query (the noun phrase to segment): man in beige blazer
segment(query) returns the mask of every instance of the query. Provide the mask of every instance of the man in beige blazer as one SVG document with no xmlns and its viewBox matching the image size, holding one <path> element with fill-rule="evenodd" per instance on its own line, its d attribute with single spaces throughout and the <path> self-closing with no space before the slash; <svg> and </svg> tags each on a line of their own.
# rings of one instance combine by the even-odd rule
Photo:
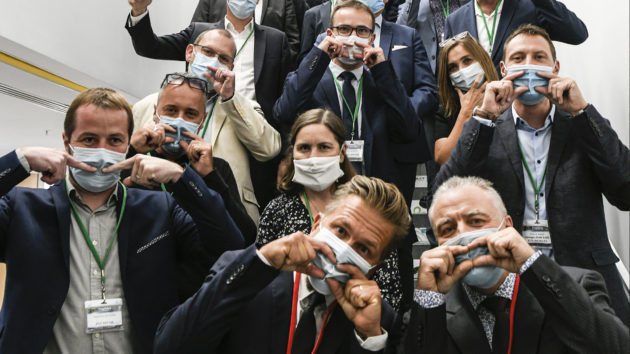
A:
<svg viewBox="0 0 630 354">
<path fill-rule="evenodd" d="M 259 104 L 255 101 L 247 99 L 234 90 L 235 76 L 233 61 L 236 54 L 236 48 L 232 36 L 224 29 L 214 28 L 201 33 L 194 44 L 189 44 L 186 49 L 186 61 L 190 64 L 189 69 L 197 74 L 198 70 L 191 70 L 195 65 L 195 57 L 199 55 L 215 60 L 216 66 L 207 66 L 201 77 L 209 82 L 214 91 L 210 95 L 206 109 L 209 113 L 200 126 L 197 134 L 213 145 L 213 156 L 220 157 L 228 162 L 234 174 L 242 202 L 251 218 L 258 224 L 259 214 L 258 205 L 250 176 L 248 152 L 257 160 L 263 162 L 274 158 L 281 150 L 281 136 L 266 120 Z M 158 95 L 154 93 L 139 101 L 133 108 L 135 127 L 141 127 L 148 123 L 153 124 L 156 118 L 155 111 Z"/>
</svg>

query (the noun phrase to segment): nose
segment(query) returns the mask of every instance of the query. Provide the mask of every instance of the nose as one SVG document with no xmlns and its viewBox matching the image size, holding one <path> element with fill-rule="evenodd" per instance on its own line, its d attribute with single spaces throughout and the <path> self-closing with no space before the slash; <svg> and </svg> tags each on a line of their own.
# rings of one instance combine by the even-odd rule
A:
<svg viewBox="0 0 630 354">
<path fill-rule="evenodd" d="M 464 222 L 459 222 L 457 226 L 457 235 L 474 230 L 474 228 Z"/>
</svg>

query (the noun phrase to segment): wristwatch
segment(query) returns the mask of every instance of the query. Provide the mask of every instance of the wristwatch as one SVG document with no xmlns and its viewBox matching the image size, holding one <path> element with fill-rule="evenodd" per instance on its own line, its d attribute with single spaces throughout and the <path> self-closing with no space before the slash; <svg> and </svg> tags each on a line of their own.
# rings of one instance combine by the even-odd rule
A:
<svg viewBox="0 0 630 354">
<path fill-rule="evenodd" d="M 480 118 L 488 119 L 494 122 L 496 119 L 498 117 L 484 110 L 480 107 L 479 106 L 475 106 L 473 110 L 472 115 Z"/>
</svg>

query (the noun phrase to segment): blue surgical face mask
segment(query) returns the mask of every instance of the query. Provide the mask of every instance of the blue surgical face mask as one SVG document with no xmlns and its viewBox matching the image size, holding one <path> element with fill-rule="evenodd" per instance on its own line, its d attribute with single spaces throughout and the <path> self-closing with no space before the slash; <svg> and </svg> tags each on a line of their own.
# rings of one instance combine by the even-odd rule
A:
<svg viewBox="0 0 630 354">
<path fill-rule="evenodd" d="M 228 70 L 231 70 L 226 66 L 218 61 L 218 57 L 209 57 L 199 52 L 195 52 L 195 56 L 193 62 L 190 64 L 189 69 L 190 72 L 199 78 L 205 80 L 209 85 L 210 90 L 213 90 L 213 86 L 207 78 L 203 74 L 208 71 L 214 78 L 216 73 L 207 69 L 208 66 L 214 67 L 218 69 L 221 68 Z"/>
<path fill-rule="evenodd" d="M 108 173 L 102 173 L 102 169 L 120 162 L 125 159 L 127 153 L 121 153 L 103 148 L 90 148 L 74 147 L 70 146 L 71 153 L 74 158 L 89 165 L 97 168 L 97 172 L 94 173 L 85 171 L 74 167 L 69 167 L 72 177 L 79 186 L 87 191 L 95 193 L 102 192 L 114 186 L 120 178 L 120 171 Z"/>
<path fill-rule="evenodd" d="M 385 5 L 383 1 L 384 0 L 359 0 L 363 3 L 369 7 L 371 11 L 375 14 L 383 9 Z"/>
<path fill-rule="evenodd" d="M 552 73 L 554 68 L 550 66 L 528 65 L 515 65 L 507 68 L 507 76 L 519 72 L 524 71 L 523 75 L 513 80 L 513 85 L 515 89 L 518 87 L 526 86 L 529 90 L 519 95 L 517 98 L 520 102 L 526 105 L 536 105 L 546 97 L 534 89 L 537 86 L 547 87 L 549 83 L 549 79 L 537 75 L 536 72 L 543 72 Z"/>
<path fill-rule="evenodd" d="M 329 246 L 334 253 L 338 264 L 351 264 L 357 266 L 362 273 L 367 275 L 372 267 L 367 261 L 358 254 L 346 243 L 340 239 L 330 230 L 322 227 L 314 238 L 315 239 L 325 243 Z M 307 277 L 310 283 L 316 291 L 324 295 L 328 295 L 332 293 L 325 278 L 333 278 L 337 280 L 344 286 L 350 278 L 349 274 L 339 271 L 328 257 L 321 252 L 317 252 L 316 257 L 312 262 L 315 266 L 324 271 L 325 275 L 324 279 L 320 279 L 312 276 Z"/>
<path fill-rule="evenodd" d="M 478 267 L 474 267 L 463 277 L 462 281 L 468 285 L 474 287 L 485 289 L 493 287 L 500 279 L 504 272 L 503 268 L 492 266 L 482 266 Z M 442 244 L 447 246 L 458 245 L 466 246 L 476 239 L 483 236 L 497 232 L 501 227 L 505 219 L 503 219 L 499 227 L 476 230 L 460 234 L 456 237 Z M 472 260 L 479 256 L 491 254 L 486 246 L 481 246 L 470 250 L 463 254 L 453 256 L 457 265 L 466 260 Z"/>
<path fill-rule="evenodd" d="M 176 130 L 176 133 L 166 131 L 166 136 L 169 136 L 175 139 L 175 141 L 171 143 L 163 144 L 161 147 L 168 153 L 172 155 L 177 155 L 183 152 L 183 147 L 178 143 L 182 140 L 190 143 L 192 139 L 181 134 L 185 131 L 195 134 L 197 133 L 199 128 L 199 124 L 194 123 L 186 121 L 182 118 L 174 118 L 163 116 L 158 115 L 159 123 L 168 125 Z"/>
<path fill-rule="evenodd" d="M 256 0 L 229 0 L 228 5 L 233 15 L 239 19 L 243 20 L 250 16 L 254 13 L 256 6 Z"/>
<path fill-rule="evenodd" d="M 467 92 L 472 86 L 474 82 L 477 78 L 479 74 L 482 74 L 482 78 L 479 84 L 481 86 L 485 80 L 485 74 L 479 62 L 475 62 L 467 67 L 449 75 L 451 82 L 454 87 L 458 88 L 464 92 Z"/>
</svg>

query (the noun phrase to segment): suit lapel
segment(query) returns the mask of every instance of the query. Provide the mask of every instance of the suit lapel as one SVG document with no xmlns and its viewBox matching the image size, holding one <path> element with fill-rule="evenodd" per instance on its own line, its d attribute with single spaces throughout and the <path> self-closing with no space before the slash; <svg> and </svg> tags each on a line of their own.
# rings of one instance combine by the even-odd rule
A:
<svg viewBox="0 0 630 354">
<path fill-rule="evenodd" d="M 58 183 L 50 188 L 55 207 L 58 223 L 58 231 L 60 239 L 61 249 L 65 266 L 68 271 L 69 267 L 69 235 L 71 222 L 70 207 L 65 181 L 65 180 Z"/>
<path fill-rule="evenodd" d="M 216 141 L 221 130 L 225 122 L 226 118 L 226 114 L 221 106 L 220 106 L 218 102 L 215 106 L 212 119 L 211 145 L 215 145 Z M 217 97 L 217 101 L 221 98 Z"/>
<path fill-rule="evenodd" d="M 496 132 L 503 146 L 513 170 L 522 189 L 524 186 L 524 180 L 522 162 L 521 156 L 518 144 L 518 139 L 511 108 L 510 108 L 496 121 Z"/>
<path fill-rule="evenodd" d="M 373 134 L 372 127 L 373 125 L 371 119 L 375 116 L 374 112 L 378 109 L 372 104 L 380 99 L 375 97 L 378 96 L 378 91 L 371 75 L 364 67 L 363 78 L 364 76 L 364 87 L 361 102 L 361 138 L 364 142 L 364 157 L 365 175 L 372 176 L 372 150 Z M 367 112 L 372 112 L 372 114 L 367 114 Z"/>
<path fill-rule="evenodd" d="M 293 272 L 284 272 L 278 276 L 271 286 L 272 316 L 270 326 L 272 347 L 271 353 L 282 353 L 286 352 L 290 322 L 292 301 L 293 279 Z"/>
<path fill-rule="evenodd" d="M 341 333 L 352 333 L 352 329 L 353 325 L 351 321 L 348 320 L 343 310 L 339 305 L 335 305 L 335 307 L 328 322 L 325 326 L 322 340 L 318 349 L 318 353 L 334 353 L 339 352 L 339 348 L 342 344 L 342 341 L 348 339 Z"/>
<path fill-rule="evenodd" d="M 327 68 L 318 86 L 324 94 L 328 103 L 330 107 L 338 117 L 342 117 L 342 113 L 337 93 L 337 88 L 333 80 L 333 75 L 331 71 Z"/>
<path fill-rule="evenodd" d="M 392 29 L 392 25 L 387 21 L 383 19 L 382 21 L 380 37 L 380 46 L 383 50 L 387 61 L 389 60 L 391 53 Z"/>
<path fill-rule="evenodd" d="M 537 353 L 544 316 L 544 311 L 531 292 L 521 283 L 516 301 L 516 305 L 514 319 L 514 339 L 512 346 L 514 353 Z"/>
<path fill-rule="evenodd" d="M 464 27 L 459 27 L 462 28 L 471 29 L 470 33 L 473 37 L 479 39 L 477 26 L 476 22 L 475 7 L 476 1 L 472 0 L 468 4 L 463 6 L 468 6 L 469 10 L 470 10 L 468 15 L 469 16 L 465 17 L 465 22 Z M 459 33 L 453 33 L 450 35 L 454 36 L 458 34 Z"/>
<path fill-rule="evenodd" d="M 568 121 L 565 113 L 560 111 L 556 107 L 556 110 L 552 126 L 552 132 L 550 145 L 548 153 L 547 168 L 545 180 L 545 195 L 548 196 L 552 185 L 559 165 L 563 150 L 567 142 L 569 135 L 569 130 Z"/>
<path fill-rule="evenodd" d="M 261 15 L 258 23 L 263 24 L 264 18 L 265 17 L 268 4 L 268 0 L 262 0 L 262 4 L 261 9 L 262 7 Z"/>
<path fill-rule="evenodd" d="M 331 16 L 332 8 L 332 3 L 328 1 L 327 5 L 323 6 L 321 12 L 322 16 L 322 20 L 324 20 L 325 28 L 327 28 Z"/>
<path fill-rule="evenodd" d="M 255 85 L 257 84 L 262 70 L 265 56 L 266 40 L 266 35 L 265 31 L 261 27 L 254 24 L 255 31 L 255 35 L 254 42 L 255 40 L 254 49 L 254 71 Z"/>
<path fill-rule="evenodd" d="M 446 296 L 447 328 L 449 334 L 462 354 L 468 353 L 473 354 L 490 354 L 490 349 L 488 341 L 485 337 L 485 333 L 477 314 L 474 310 L 461 284 L 457 283 Z"/>
<path fill-rule="evenodd" d="M 501 16 L 499 20 L 498 27 L 495 34 L 492 51 L 492 58 L 494 62 L 499 52 L 502 52 L 501 47 L 504 43 L 503 39 L 506 35 L 510 35 L 507 32 L 509 26 L 515 13 L 516 7 L 516 2 L 509 0 L 504 0 L 502 10 Z"/>
<path fill-rule="evenodd" d="M 118 247 L 119 253 L 119 260 L 122 283 L 126 285 L 126 266 L 128 258 L 129 242 L 129 238 L 133 236 L 130 227 L 129 216 L 134 211 L 127 209 L 125 209 L 117 234 Z M 123 188 L 119 185 L 117 189 L 117 193 L 118 201 L 116 207 L 116 216 L 120 217 L 121 208 L 123 199 Z M 129 189 L 127 191 L 129 195 Z"/>
</svg>

